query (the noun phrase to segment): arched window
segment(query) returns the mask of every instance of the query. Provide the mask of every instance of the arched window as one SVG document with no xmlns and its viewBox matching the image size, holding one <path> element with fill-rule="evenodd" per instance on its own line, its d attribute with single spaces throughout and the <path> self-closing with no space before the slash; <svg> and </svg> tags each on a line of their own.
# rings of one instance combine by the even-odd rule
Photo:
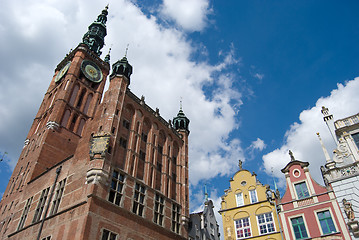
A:
<svg viewBox="0 0 359 240">
<path fill-rule="evenodd" d="M 72 92 L 69 104 L 72 105 L 74 105 L 75 99 L 76 101 L 77 94 L 79 90 L 79 85 L 75 85 Z"/>
<path fill-rule="evenodd" d="M 73 131 L 77 120 L 78 116 L 79 115 L 75 114 L 74 115 L 71 122 L 69 129 L 71 131 Z"/>
<path fill-rule="evenodd" d="M 83 112 L 85 113 L 83 114 L 87 114 L 89 107 L 91 101 L 93 96 L 92 94 L 89 94 L 87 98 Z"/>
<path fill-rule="evenodd" d="M 82 131 L 85 124 L 85 119 L 81 118 L 77 132 L 78 135 L 82 135 Z"/>
<path fill-rule="evenodd" d="M 64 114 L 61 122 L 61 126 L 66 127 L 67 125 L 67 123 L 69 119 L 71 113 L 70 110 L 67 109 Z"/>
<path fill-rule="evenodd" d="M 78 108 L 80 108 L 84 97 L 86 93 L 86 91 L 84 88 L 81 92 L 79 99 L 76 106 Z"/>
</svg>

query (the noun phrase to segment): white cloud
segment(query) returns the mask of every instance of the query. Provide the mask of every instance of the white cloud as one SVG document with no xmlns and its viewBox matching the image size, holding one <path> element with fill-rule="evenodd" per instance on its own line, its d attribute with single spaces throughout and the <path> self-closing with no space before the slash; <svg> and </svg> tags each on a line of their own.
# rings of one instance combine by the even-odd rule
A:
<svg viewBox="0 0 359 240">
<path fill-rule="evenodd" d="M 233 48 L 228 52 L 221 55 L 217 64 L 213 65 L 206 62 L 196 62 L 189 60 L 192 53 L 198 49 L 191 45 L 184 32 L 173 27 L 159 25 L 156 16 L 147 17 L 131 2 L 122 0 L 110 3 L 107 30 L 108 34 L 103 52 L 107 53 L 108 49 L 112 44 L 111 60 L 112 64 L 123 57 L 127 44 L 131 44 L 127 56 L 134 69 L 130 86 L 131 90 L 138 96 L 145 95 L 147 104 L 154 109 L 158 107 L 162 116 L 166 119 L 170 119 L 176 115 L 179 109 L 179 100 L 183 96 L 183 109 L 190 121 L 190 182 L 195 185 L 202 179 L 208 179 L 216 176 L 230 173 L 232 168 L 243 155 L 239 139 L 233 139 L 228 142 L 229 133 L 238 126 L 235 117 L 241 104 L 241 93 L 231 87 L 236 75 L 226 71 L 230 66 L 238 64 Z M 102 1 L 63 0 L 58 8 L 58 2 L 35 0 L 28 2 L 6 0 L 0 10 L 0 39 L 2 43 L 0 47 L 0 81 L 3 90 L 0 96 L 0 136 L 7 136 L 0 139 L 0 151 L 8 151 L 12 168 L 16 162 L 28 131 L 57 65 L 71 48 L 75 47 L 80 42 L 89 25 L 93 22 L 104 7 Z M 203 92 L 203 86 L 210 86 L 211 92 Z M 16 19 L 11 16 L 24 12 L 20 19 Z M 31 9 L 32 13 L 26 13 L 27 9 Z"/>
<path fill-rule="evenodd" d="M 181 26 L 184 30 L 189 31 L 201 31 L 206 25 L 208 21 L 207 15 L 212 12 L 209 6 L 209 0 L 163 0 L 163 4 L 161 9 L 161 13 L 165 16 L 175 21 L 177 25 Z"/>
<path fill-rule="evenodd" d="M 335 146 L 334 142 L 326 125 L 323 120 L 321 112 L 322 105 L 328 108 L 335 119 L 339 119 L 344 118 L 359 112 L 359 95 L 357 94 L 359 90 L 359 78 L 354 79 L 343 84 L 338 84 L 337 89 L 332 90 L 330 96 L 319 98 L 313 108 L 300 112 L 299 121 L 292 124 L 285 135 L 284 144 L 279 148 L 263 156 L 264 166 L 267 173 L 270 174 L 272 169 L 274 170 L 274 175 L 277 177 L 282 179 L 281 183 L 282 187 L 285 183 L 283 181 L 284 175 L 279 171 L 291 160 L 288 154 L 288 150 L 292 150 L 295 158 L 301 161 L 305 161 L 310 163 L 310 171 L 315 180 L 321 183 L 323 182 L 320 171 L 320 166 L 325 164 L 325 158 L 319 141 L 316 135 L 319 131 L 329 153 L 330 151 L 331 153 Z"/>
<path fill-rule="evenodd" d="M 262 139 L 258 138 L 256 139 L 258 140 L 253 141 L 250 146 L 249 148 L 255 150 L 257 150 L 262 151 L 265 147 L 266 149 L 266 145 Z"/>
<path fill-rule="evenodd" d="M 254 77 L 260 80 L 262 80 L 264 78 L 264 74 L 256 73 L 255 72 Z"/>
</svg>

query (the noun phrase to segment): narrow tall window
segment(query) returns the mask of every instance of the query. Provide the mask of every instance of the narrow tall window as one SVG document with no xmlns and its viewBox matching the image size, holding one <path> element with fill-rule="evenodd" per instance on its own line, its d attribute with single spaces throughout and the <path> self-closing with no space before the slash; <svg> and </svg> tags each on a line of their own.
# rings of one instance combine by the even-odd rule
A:
<svg viewBox="0 0 359 240">
<path fill-rule="evenodd" d="M 28 199 L 25 206 L 20 220 L 19 223 L 17 230 L 19 230 L 23 228 L 24 224 L 28 214 L 32 201 L 33 197 L 32 197 Z"/>
<path fill-rule="evenodd" d="M 86 93 L 86 91 L 87 90 L 83 89 L 80 96 L 76 106 L 78 108 L 80 108 L 82 104 L 83 99 Z"/>
<path fill-rule="evenodd" d="M 236 196 L 236 201 L 237 207 L 242 206 L 244 205 L 243 194 L 242 193 L 238 193 L 234 196 Z"/>
<path fill-rule="evenodd" d="M 298 199 L 301 199 L 306 198 L 310 196 L 308 191 L 307 186 L 305 182 L 300 182 L 302 183 L 295 184 L 295 188 L 297 193 Z"/>
<path fill-rule="evenodd" d="M 78 117 L 77 113 L 76 115 L 75 113 L 71 121 L 69 128 L 70 131 L 73 131 Z"/>
<path fill-rule="evenodd" d="M 274 220 L 273 219 L 272 213 L 264 213 L 266 214 L 261 214 L 257 216 L 258 224 L 260 231 L 261 236 L 263 234 L 265 234 L 275 232 Z"/>
<path fill-rule="evenodd" d="M 154 215 L 154 219 L 153 221 L 157 224 L 161 226 L 162 226 L 164 214 L 164 197 L 163 197 L 158 194 L 156 194 L 155 198 Z"/>
<path fill-rule="evenodd" d="M 181 216 L 180 211 L 181 211 L 180 206 L 174 203 L 172 206 L 172 231 L 178 234 L 179 234 L 180 230 L 180 214 Z"/>
<path fill-rule="evenodd" d="M 325 210 L 327 211 L 319 212 L 317 214 L 320 224 L 323 234 L 327 234 L 331 233 L 336 232 L 336 229 L 330 213 L 329 210 Z"/>
<path fill-rule="evenodd" d="M 144 204 L 145 194 L 145 190 L 146 190 L 144 186 L 143 186 L 138 183 L 136 183 L 135 188 L 133 203 L 133 205 L 132 212 L 140 216 L 143 216 Z"/>
<path fill-rule="evenodd" d="M 85 124 L 85 119 L 81 118 L 77 131 L 77 134 L 81 136 L 82 134 L 83 128 Z"/>
<path fill-rule="evenodd" d="M 57 213 L 62 197 L 63 194 L 66 181 L 66 179 L 65 179 L 61 181 L 57 184 L 55 195 L 55 196 L 52 202 L 52 207 L 50 213 L 50 215 L 53 215 Z"/>
<path fill-rule="evenodd" d="M 117 240 L 117 234 L 114 233 L 108 230 L 104 229 L 103 228 L 102 236 L 101 240 Z"/>
<path fill-rule="evenodd" d="M 108 200 L 109 201 L 119 206 L 120 206 L 122 195 L 123 188 L 125 176 L 118 171 L 114 170 L 112 176 L 110 191 L 109 195 Z"/>
<path fill-rule="evenodd" d="M 258 202 L 256 191 L 257 190 L 251 190 L 249 191 L 251 202 L 251 203 L 255 203 Z"/>
<path fill-rule="evenodd" d="M 75 85 L 73 89 L 69 103 L 69 104 L 73 106 L 77 96 L 77 94 L 79 90 L 79 85 Z"/>
<path fill-rule="evenodd" d="M 352 138 L 353 138 L 355 143 L 358 148 L 359 148 L 359 133 L 354 133 L 356 134 L 352 134 Z"/>
<path fill-rule="evenodd" d="M 308 235 L 304 224 L 303 217 L 299 217 L 295 218 L 292 218 L 291 221 L 294 233 L 296 239 L 304 239 L 308 237 Z"/>
<path fill-rule="evenodd" d="M 37 206 L 35 212 L 34 217 L 32 222 L 34 223 L 40 220 L 41 218 L 42 213 L 48 196 L 50 188 L 47 188 L 42 191 L 42 192 Z"/>
<path fill-rule="evenodd" d="M 70 110 L 66 110 L 64 114 L 61 122 L 61 126 L 66 127 L 67 125 L 67 123 L 71 113 Z"/>
<path fill-rule="evenodd" d="M 235 220 L 235 227 L 236 235 L 237 239 L 241 239 L 253 236 L 251 235 L 251 231 L 249 218 L 243 218 L 241 219 Z"/>
<path fill-rule="evenodd" d="M 89 94 L 87 98 L 83 112 L 85 114 L 87 114 L 89 108 L 93 95 L 91 94 Z"/>
</svg>

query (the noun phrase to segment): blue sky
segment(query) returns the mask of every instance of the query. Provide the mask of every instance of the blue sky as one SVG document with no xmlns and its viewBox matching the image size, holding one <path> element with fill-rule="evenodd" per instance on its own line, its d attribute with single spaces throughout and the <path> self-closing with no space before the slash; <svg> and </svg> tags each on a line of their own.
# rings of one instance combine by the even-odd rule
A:
<svg viewBox="0 0 359 240">
<path fill-rule="evenodd" d="M 319 166 L 324 164 L 324 157 L 315 133 L 319 131 L 330 153 L 334 146 L 320 113 L 321 106 L 325 105 L 337 119 L 358 113 L 359 67 L 359 40 L 358 15 L 359 3 L 355 1 L 304 1 L 178 0 L 134 1 L 109 1 L 108 35 L 105 40 L 104 54 L 112 45 L 111 62 L 121 59 L 129 43 L 128 59 L 134 68 L 130 88 L 138 96 L 145 95 L 146 101 L 154 110 L 158 106 L 164 119 L 172 119 L 178 112 L 180 99 L 183 98 L 183 110 L 190 119 L 190 157 L 191 207 L 193 211 L 199 210 L 204 199 L 203 187 L 206 183 L 212 199 L 219 207 L 220 197 L 229 186 L 229 180 L 238 169 L 237 164 L 239 159 L 244 161 L 243 168 L 256 172 L 261 183 L 273 185 L 273 176 L 283 191 L 284 184 L 283 175 L 280 171 L 290 159 L 288 153 L 290 148 L 298 159 L 310 162 L 312 176 L 321 183 Z M 28 131 L 57 65 L 69 50 L 80 42 L 90 23 L 94 20 L 107 3 L 97 0 L 55 0 L 51 1 L 39 0 L 24 1 L 18 0 L 3 0 L 0 12 L 0 81 L 2 88 L 0 99 L 0 152 L 8 152 L 0 170 L 0 193 L 4 192 L 13 168 L 16 163 Z"/>
</svg>

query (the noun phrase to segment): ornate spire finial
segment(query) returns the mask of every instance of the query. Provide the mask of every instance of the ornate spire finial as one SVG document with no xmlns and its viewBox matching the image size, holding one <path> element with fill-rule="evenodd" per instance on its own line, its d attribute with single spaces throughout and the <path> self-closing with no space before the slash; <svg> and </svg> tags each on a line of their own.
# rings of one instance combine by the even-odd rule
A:
<svg viewBox="0 0 359 240">
<path fill-rule="evenodd" d="M 180 97 L 180 110 L 182 110 L 182 97 Z"/>
<path fill-rule="evenodd" d="M 239 170 L 243 170 L 242 165 L 243 163 L 240 159 L 238 163 L 239 169 Z"/>
<path fill-rule="evenodd" d="M 108 53 L 105 57 L 104 61 L 108 63 L 110 63 L 110 56 L 111 48 L 110 46 Z M 112 46 L 112 45 L 111 44 L 111 46 Z"/>
<path fill-rule="evenodd" d="M 209 201 L 208 200 L 208 196 L 207 187 L 205 183 L 205 202 Z"/>
<path fill-rule="evenodd" d="M 129 48 L 129 44 L 128 43 L 125 51 L 125 56 L 123 57 L 127 58 L 128 48 Z"/>
<path fill-rule="evenodd" d="M 292 151 L 290 150 L 289 149 L 289 154 L 291 158 L 291 161 L 295 161 L 295 158 Z"/>
<path fill-rule="evenodd" d="M 324 116 L 323 119 L 325 122 L 328 128 L 335 143 L 337 144 L 337 141 L 334 136 L 335 136 L 335 133 L 333 132 L 332 125 L 333 115 L 329 113 L 329 109 L 324 106 L 322 106 L 322 108 L 321 112 L 323 115 Z"/>
<path fill-rule="evenodd" d="M 100 15 L 97 18 L 88 28 L 88 29 L 87 33 L 83 36 L 83 43 L 87 45 L 89 48 L 91 50 L 99 56 L 100 56 L 102 52 L 100 51 L 104 45 L 104 39 L 107 34 L 106 27 L 107 18 L 108 12 L 108 5 L 107 5 Z"/>
</svg>

